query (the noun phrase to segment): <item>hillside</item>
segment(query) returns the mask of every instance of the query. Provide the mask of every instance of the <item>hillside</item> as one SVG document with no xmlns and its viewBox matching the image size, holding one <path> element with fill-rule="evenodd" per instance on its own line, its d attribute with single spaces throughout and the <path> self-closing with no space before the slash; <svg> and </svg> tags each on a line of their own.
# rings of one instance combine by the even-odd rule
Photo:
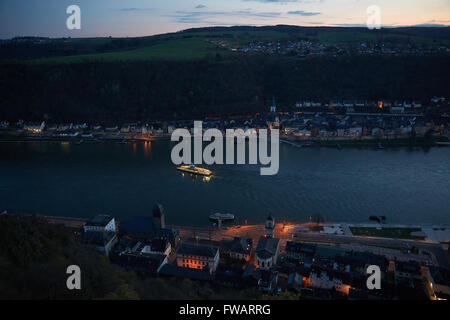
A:
<svg viewBox="0 0 450 320">
<path fill-rule="evenodd" d="M 79 62 L 88 60 L 123 61 L 157 59 L 170 60 L 199 59 L 218 54 L 228 53 L 233 49 L 242 49 L 253 43 L 290 42 L 301 41 L 310 42 L 316 45 L 334 45 L 357 46 L 362 43 L 383 44 L 401 44 L 406 46 L 431 47 L 450 47 L 450 28 L 393 28 L 377 30 L 369 30 L 365 28 L 279 26 L 267 26 L 265 27 L 217 27 L 190 29 L 178 32 L 145 37 L 125 38 L 80 38 L 76 39 L 66 38 L 59 39 L 47 38 L 18 38 L 0 41 L 0 59 L 6 60 L 15 59 L 44 63 Z"/>
<path fill-rule="evenodd" d="M 131 121 L 190 118 L 218 115 L 243 114 L 266 111 L 273 96 L 282 110 L 292 110 L 297 100 L 312 99 L 327 102 L 332 99 L 357 99 L 366 100 L 389 99 L 429 101 L 432 96 L 450 96 L 448 81 L 450 77 L 449 28 L 404 28 L 372 30 L 361 28 L 313 28 L 278 26 L 274 27 L 244 27 L 192 29 L 177 33 L 138 38 L 56 39 L 22 38 L 4 42 L 0 45 L 0 92 L 0 119 L 11 120 L 24 119 L 28 121 L 69 121 L 108 122 L 117 120 Z"/>
</svg>

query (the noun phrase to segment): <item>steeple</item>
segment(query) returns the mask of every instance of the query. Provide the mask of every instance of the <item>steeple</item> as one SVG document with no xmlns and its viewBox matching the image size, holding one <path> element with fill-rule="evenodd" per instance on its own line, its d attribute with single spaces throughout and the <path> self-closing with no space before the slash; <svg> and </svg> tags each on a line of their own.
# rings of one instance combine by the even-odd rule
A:
<svg viewBox="0 0 450 320">
<path fill-rule="evenodd" d="M 274 237 L 275 221 L 275 220 L 270 213 L 266 221 L 265 228 L 265 232 L 266 236 L 270 237 Z"/>
<path fill-rule="evenodd" d="M 272 104 L 270 107 L 270 112 L 276 112 L 276 107 L 275 98 L 273 95 Z"/>
</svg>

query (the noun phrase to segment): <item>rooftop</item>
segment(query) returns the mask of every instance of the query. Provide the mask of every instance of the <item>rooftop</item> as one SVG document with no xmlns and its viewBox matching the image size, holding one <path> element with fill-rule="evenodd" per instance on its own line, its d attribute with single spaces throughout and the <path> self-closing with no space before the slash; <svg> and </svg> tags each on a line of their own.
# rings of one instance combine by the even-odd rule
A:
<svg viewBox="0 0 450 320">
<path fill-rule="evenodd" d="M 87 226 L 100 226 L 104 227 L 105 226 L 114 218 L 108 215 L 97 215 L 86 223 Z"/>
<path fill-rule="evenodd" d="M 269 258 L 274 255 L 275 255 L 278 249 L 279 239 L 277 238 L 273 238 L 269 237 L 261 236 L 258 242 L 257 248 L 256 249 L 256 253 L 258 257 L 265 259 Z"/>
<path fill-rule="evenodd" d="M 196 256 L 200 256 L 212 258 L 215 257 L 218 252 L 218 247 L 196 244 L 186 243 L 182 243 L 178 249 L 177 252 L 179 254 Z"/>
</svg>

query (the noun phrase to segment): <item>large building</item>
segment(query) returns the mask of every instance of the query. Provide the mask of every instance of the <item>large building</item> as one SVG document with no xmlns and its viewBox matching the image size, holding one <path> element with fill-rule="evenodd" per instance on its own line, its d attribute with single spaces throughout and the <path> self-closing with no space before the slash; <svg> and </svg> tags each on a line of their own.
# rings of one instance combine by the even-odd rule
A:
<svg viewBox="0 0 450 320">
<path fill-rule="evenodd" d="M 279 239 L 266 236 L 262 236 L 259 240 L 256 250 L 256 256 L 257 264 L 260 269 L 269 269 L 276 264 L 278 256 L 279 246 Z"/>
<path fill-rule="evenodd" d="M 156 238 L 169 240 L 172 248 L 176 247 L 180 241 L 179 232 L 174 229 L 169 229 L 165 228 L 165 217 L 162 205 L 158 204 L 153 209 L 151 216 L 139 217 L 132 217 L 126 220 L 120 222 L 119 228 L 122 235 L 126 235 L 136 239 L 139 238 L 145 239 Z"/>
<path fill-rule="evenodd" d="M 302 263 L 306 261 L 304 260 L 308 260 L 313 258 L 316 250 L 316 245 L 307 243 L 288 241 L 286 244 L 286 250 L 285 248 L 287 260 L 288 259 L 294 261 L 295 261 Z"/>
<path fill-rule="evenodd" d="M 178 248 L 176 258 L 177 262 L 177 266 L 186 268 L 197 269 L 204 269 L 208 266 L 209 272 L 214 272 L 219 264 L 219 248 L 214 246 L 202 245 L 198 244 L 186 243 L 182 243 Z"/>
<path fill-rule="evenodd" d="M 251 252 L 253 244 L 253 240 L 251 238 L 243 237 L 234 237 L 234 240 L 223 240 L 222 243 L 224 251 L 228 254 L 230 258 L 241 260 L 250 261 Z"/>
</svg>

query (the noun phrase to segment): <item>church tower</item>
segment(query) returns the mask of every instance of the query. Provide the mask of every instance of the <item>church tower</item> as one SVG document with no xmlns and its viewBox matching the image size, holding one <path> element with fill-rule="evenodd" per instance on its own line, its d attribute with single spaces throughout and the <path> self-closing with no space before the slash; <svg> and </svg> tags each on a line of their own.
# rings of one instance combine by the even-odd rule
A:
<svg viewBox="0 0 450 320">
<path fill-rule="evenodd" d="M 271 237 L 273 238 L 274 236 L 275 223 L 275 219 L 273 218 L 271 214 L 269 214 L 268 218 L 267 218 L 265 226 L 265 230 L 266 236 Z"/>
<path fill-rule="evenodd" d="M 272 106 L 271 104 L 270 108 L 270 112 L 276 112 L 276 108 L 275 97 L 273 96 Z"/>
</svg>

